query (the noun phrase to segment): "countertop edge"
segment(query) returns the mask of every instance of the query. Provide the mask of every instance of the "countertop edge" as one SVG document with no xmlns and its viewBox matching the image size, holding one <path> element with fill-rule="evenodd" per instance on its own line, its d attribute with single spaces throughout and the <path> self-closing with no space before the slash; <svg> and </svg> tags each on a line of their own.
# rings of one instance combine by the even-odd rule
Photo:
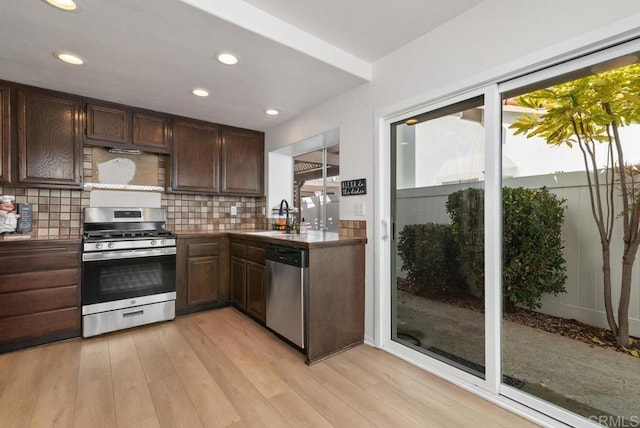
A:
<svg viewBox="0 0 640 428">
<path fill-rule="evenodd" d="M 228 237 L 238 239 L 250 240 L 287 246 L 309 249 L 366 244 L 367 238 L 347 237 L 340 236 L 336 239 L 325 241 L 307 241 L 303 239 L 304 235 L 290 235 L 295 237 L 295 239 L 289 238 L 284 235 L 282 237 L 253 234 L 256 232 L 265 232 L 256 230 L 231 230 L 227 231 L 199 232 L 176 232 L 178 238 L 204 238 L 209 237 L 213 238 L 220 237 Z"/>
<path fill-rule="evenodd" d="M 305 240 L 304 235 L 292 235 L 274 236 L 254 234 L 256 232 L 265 232 L 257 230 L 227 230 L 229 231 L 176 232 L 177 239 L 208 238 L 223 238 L 227 237 L 231 238 L 258 241 L 274 244 L 303 248 L 320 248 L 355 245 L 367 244 L 367 238 L 351 237 L 338 236 L 338 238 L 325 241 L 309 241 Z M 31 243 L 52 244 L 66 245 L 71 244 L 82 244 L 82 238 L 38 238 L 34 236 L 27 239 L 0 239 L 0 247 L 23 246 L 27 246 Z"/>
<path fill-rule="evenodd" d="M 42 238 L 38 239 L 38 238 L 33 237 L 26 239 L 0 239 L 0 246 L 24 246 L 30 243 L 39 243 L 43 245 L 49 244 L 70 245 L 68 244 L 79 245 L 82 243 L 82 238 L 78 237 L 79 238 Z"/>
</svg>

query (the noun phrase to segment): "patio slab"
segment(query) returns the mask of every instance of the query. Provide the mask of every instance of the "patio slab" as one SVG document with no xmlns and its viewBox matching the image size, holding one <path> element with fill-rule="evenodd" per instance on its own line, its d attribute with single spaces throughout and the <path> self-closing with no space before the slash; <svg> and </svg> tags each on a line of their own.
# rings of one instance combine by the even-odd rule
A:
<svg viewBox="0 0 640 428">
<path fill-rule="evenodd" d="M 503 352 L 503 373 L 525 382 L 522 390 L 586 416 L 590 416 L 589 412 L 600 410 L 600 414 L 608 414 L 628 418 L 639 417 L 638 404 L 640 400 L 640 359 L 625 354 L 536 329 L 506 320 L 503 324 L 504 347 Z M 423 348 L 435 347 L 468 361 L 475 365 L 484 366 L 484 314 L 398 291 L 398 330 L 406 334 L 406 338 L 418 340 Z"/>
</svg>

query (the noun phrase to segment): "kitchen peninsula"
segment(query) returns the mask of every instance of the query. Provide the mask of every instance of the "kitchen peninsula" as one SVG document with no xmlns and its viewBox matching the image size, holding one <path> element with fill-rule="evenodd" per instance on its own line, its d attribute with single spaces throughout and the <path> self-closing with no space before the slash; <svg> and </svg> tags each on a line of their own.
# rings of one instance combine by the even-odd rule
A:
<svg viewBox="0 0 640 428">
<path fill-rule="evenodd" d="M 270 244 L 308 249 L 309 258 L 307 295 L 305 301 L 306 325 L 306 345 L 304 351 L 308 364 L 313 364 L 341 351 L 363 343 L 364 333 L 364 294 L 365 238 L 344 237 L 332 232 L 311 231 L 307 234 L 300 235 L 271 231 L 231 231 L 207 233 L 178 233 L 178 296 L 210 295 L 209 304 L 215 307 L 226 300 L 261 324 L 265 322 L 266 283 L 265 262 L 266 247 Z M 182 303 L 178 297 L 178 313 L 185 313 L 190 311 L 185 299 Z M 203 309 L 201 298 L 194 309 Z M 228 240 L 229 251 L 225 253 L 225 244 Z M 202 293 L 207 286 L 210 292 Z M 212 275 L 216 281 L 208 279 Z"/>
</svg>

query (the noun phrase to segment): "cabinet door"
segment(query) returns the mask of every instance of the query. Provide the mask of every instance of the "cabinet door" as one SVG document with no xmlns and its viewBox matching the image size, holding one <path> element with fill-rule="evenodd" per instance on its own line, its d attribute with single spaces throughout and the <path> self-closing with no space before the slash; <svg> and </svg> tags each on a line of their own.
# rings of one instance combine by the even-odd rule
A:
<svg viewBox="0 0 640 428">
<path fill-rule="evenodd" d="M 133 112 L 133 144 L 140 146 L 161 149 L 161 151 L 169 151 L 169 140 L 170 136 L 169 121 L 167 116 L 158 116 L 146 114 L 139 112 Z"/>
<path fill-rule="evenodd" d="M 229 129 L 223 129 L 223 135 L 221 153 L 221 192 L 226 193 L 258 196 L 263 194 L 264 168 L 264 135 L 260 132 Z"/>
<path fill-rule="evenodd" d="M 173 151 L 170 175 L 172 191 L 200 193 L 217 193 L 219 189 L 218 167 L 219 159 L 219 128 L 209 124 L 187 121 L 175 121 L 173 129 Z"/>
<path fill-rule="evenodd" d="M 231 257 L 231 267 L 230 271 L 231 281 L 231 301 L 243 309 L 246 308 L 246 262 L 244 259 L 236 257 Z"/>
<path fill-rule="evenodd" d="M 220 265 L 220 258 L 217 256 L 199 257 L 192 257 L 188 259 L 187 274 L 188 285 L 187 292 L 187 305 L 189 306 L 218 301 L 217 287 Z"/>
<path fill-rule="evenodd" d="M 11 183 L 11 148 L 10 144 L 11 134 L 11 130 L 10 126 L 11 122 L 10 109 L 10 88 L 6 86 L 0 86 L 0 184 L 7 184 Z"/>
<path fill-rule="evenodd" d="M 97 104 L 86 104 L 86 115 L 87 125 L 86 134 L 87 138 L 97 140 L 119 143 L 125 143 L 129 142 L 129 113 L 126 109 L 113 106 L 109 106 Z"/>
<path fill-rule="evenodd" d="M 265 281 L 266 273 L 266 269 L 263 265 L 250 261 L 246 261 L 246 288 L 247 292 L 246 303 L 246 310 L 259 319 L 265 322 L 266 302 L 266 285 Z"/>
<path fill-rule="evenodd" d="M 18 183 L 36 186 L 40 185 L 52 187 L 81 188 L 82 176 L 82 144 L 81 131 L 82 127 L 81 98 L 32 89 L 20 89 L 17 93 L 18 168 Z"/>
</svg>

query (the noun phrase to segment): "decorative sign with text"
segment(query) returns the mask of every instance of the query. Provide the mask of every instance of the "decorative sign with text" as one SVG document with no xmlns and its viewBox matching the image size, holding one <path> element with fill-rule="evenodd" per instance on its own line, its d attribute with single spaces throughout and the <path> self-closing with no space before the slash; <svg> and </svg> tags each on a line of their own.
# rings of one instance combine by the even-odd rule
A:
<svg viewBox="0 0 640 428">
<path fill-rule="evenodd" d="M 359 179 L 351 180 L 341 181 L 341 192 L 342 196 L 359 195 L 364 195 L 367 193 L 366 186 L 366 178 L 361 178 L 363 179 Z"/>
</svg>

